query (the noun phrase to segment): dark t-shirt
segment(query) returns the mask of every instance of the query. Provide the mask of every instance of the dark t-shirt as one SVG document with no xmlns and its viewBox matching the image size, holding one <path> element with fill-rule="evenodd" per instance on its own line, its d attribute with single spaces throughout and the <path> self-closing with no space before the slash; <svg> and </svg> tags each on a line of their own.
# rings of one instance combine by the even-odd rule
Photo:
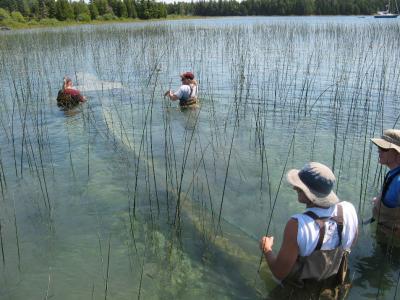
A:
<svg viewBox="0 0 400 300">
<path fill-rule="evenodd" d="M 78 90 L 72 89 L 65 89 L 63 90 L 59 90 L 57 98 L 57 104 L 59 107 L 66 108 L 71 108 L 76 106 L 85 101 L 84 97 L 82 96 Z"/>
</svg>

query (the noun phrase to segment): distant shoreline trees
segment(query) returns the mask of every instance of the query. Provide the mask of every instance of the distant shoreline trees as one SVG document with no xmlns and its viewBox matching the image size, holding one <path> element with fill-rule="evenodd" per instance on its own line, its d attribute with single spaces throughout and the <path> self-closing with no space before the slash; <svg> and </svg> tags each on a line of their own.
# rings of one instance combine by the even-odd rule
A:
<svg viewBox="0 0 400 300">
<path fill-rule="evenodd" d="M 386 0 L 266 0 L 244 0 L 240 1 L 234 0 L 202 0 L 194 2 L 176 2 L 168 4 L 151 0 L 91 0 L 88 4 L 82 0 L 78 1 L 62 0 L 0 0 L 0 25 L 6 21 L 22 23 L 29 21 L 39 22 L 43 20 L 89 22 L 96 19 L 102 21 L 124 19 L 154 19 L 165 18 L 169 15 L 194 16 L 250 16 L 273 15 L 371 15 L 386 5 Z"/>
</svg>

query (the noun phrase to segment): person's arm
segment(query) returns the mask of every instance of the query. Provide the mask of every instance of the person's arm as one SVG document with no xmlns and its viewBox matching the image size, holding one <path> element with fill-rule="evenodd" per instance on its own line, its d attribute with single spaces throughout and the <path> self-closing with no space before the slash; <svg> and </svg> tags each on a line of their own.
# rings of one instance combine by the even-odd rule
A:
<svg viewBox="0 0 400 300">
<path fill-rule="evenodd" d="M 84 102 L 86 101 L 86 97 L 82 95 L 80 91 L 78 89 L 74 88 L 72 89 L 78 98 L 79 100 L 79 102 Z"/>
<path fill-rule="evenodd" d="M 177 100 L 182 99 L 182 98 L 185 93 L 189 93 L 189 89 L 190 89 L 188 85 L 181 85 L 177 91 L 173 92 L 171 90 L 167 91 L 164 95 L 169 97 L 170 99 L 174 101 Z"/>
<path fill-rule="evenodd" d="M 83 95 L 79 93 L 79 101 L 81 102 L 85 102 L 86 100 L 86 96 L 83 96 Z"/>
<path fill-rule="evenodd" d="M 299 252 L 298 244 L 297 243 L 298 221 L 295 219 L 290 219 L 286 225 L 284 233 L 283 242 L 281 248 L 276 256 L 272 251 L 273 241 L 274 237 L 263 237 L 260 241 L 260 246 L 262 250 L 272 273 L 277 279 L 282 280 L 289 274 L 293 267 L 297 259 Z"/>
<path fill-rule="evenodd" d="M 372 199 L 372 204 L 373 206 L 377 206 L 379 203 L 381 199 L 381 195 L 379 195 L 375 197 Z"/>
<path fill-rule="evenodd" d="M 174 101 L 179 99 L 178 96 L 177 96 L 170 90 L 168 91 L 164 94 L 164 96 L 168 96 L 170 99 Z"/>
</svg>

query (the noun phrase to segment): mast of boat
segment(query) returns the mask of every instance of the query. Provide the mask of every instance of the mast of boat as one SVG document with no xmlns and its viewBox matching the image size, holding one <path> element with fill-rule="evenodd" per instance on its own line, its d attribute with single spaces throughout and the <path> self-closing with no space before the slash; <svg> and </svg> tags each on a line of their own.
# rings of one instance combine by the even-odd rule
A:
<svg viewBox="0 0 400 300">
<path fill-rule="evenodd" d="M 394 13 L 398 14 L 399 12 L 397 1 L 398 0 L 393 1 L 395 2 L 396 10 L 397 11 L 393 11 L 392 5 L 391 4 L 391 0 L 388 0 L 388 4 L 386 6 L 386 12 L 389 13 Z"/>
<path fill-rule="evenodd" d="M 395 0 L 396 9 L 396 13 L 399 14 L 399 10 L 397 2 L 397 0 Z M 389 0 L 389 2 L 390 4 L 390 0 Z"/>
<path fill-rule="evenodd" d="M 391 2 L 392 1 L 388 0 L 388 2 L 385 6 L 385 10 L 381 11 L 378 11 L 376 15 L 373 17 L 378 18 L 395 18 L 399 15 L 399 11 L 397 3 L 397 0 L 395 0 L 396 8 L 397 11 L 395 12 L 393 8 L 391 6 Z"/>
</svg>

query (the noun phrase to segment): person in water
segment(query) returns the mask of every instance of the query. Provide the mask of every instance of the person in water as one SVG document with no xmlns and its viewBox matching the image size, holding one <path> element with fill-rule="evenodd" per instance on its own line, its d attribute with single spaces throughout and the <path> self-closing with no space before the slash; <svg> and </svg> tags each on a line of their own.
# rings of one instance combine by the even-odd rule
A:
<svg viewBox="0 0 400 300">
<path fill-rule="evenodd" d="M 57 102 L 58 106 L 66 108 L 69 108 L 78 105 L 78 104 L 86 101 L 86 97 L 82 95 L 81 95 L 80 91 L 73 87 L 73 83 L 71 79 L 68 77 L 64 77 L 62 89 L 58 91 Z"/>
<path fill-rule="evenodd" d="M 186 72 L 180 75 L 182 84 L 178 90 L 174 92 L 169 90 L 163 95 L 169 97 L 173 101 L 179 100 L 180 107 L 185 107 L 194 105 L 194 104 L 198 103 L 197 95 L 198 93 L 198 86 L 197 82 L 194 78 L 194 74 L 191 72 Z"/>
<path fill-rule="evenodd" d="M 400 241 L 400 130 L 396 129 L 389 129 L 384 131 L 383 135 L 379 138 L 372 138 L 371 141 L 378 147 L 379 159 L 379 163 L 389 168 L 389 170 L 385 176 L 381 193 L 373 199 L 373 217 L 372 221 L 376 220 L 378 224 L 377 227 L 377 233 L 383 233 L 383 236 L 394 237 Z"/>
<path fill-rule="evenodd" d="M 348 255 L 356 239 L 358 230 L 358 220 L 356 210 L 351 203 L 344 201 L 340 202 L 333 189 L 336 179 L 329 167 L 317 162 L 309 162 L 301 170 L 293 169 L 287 173 L 287 180 L 297 193 L 297 198 L 299 202 L 306 205 L 305 213 L 296 214 L 291 217 L 285 226 L 283 240 L 280 250 L 276 255 L 273 251 L 274 236 L 265 236 L 260 239 L 260 247 L 272 273 L 282 284 L 278 288 L 287 295 L 294 294 L 302 295 L 300 299 L 318 299 L 321 294 L 328 292 L 332 295 L 328 298 L 335 299 L 340 296 L 337 287 L 343 287 L 348 279 L 347 268 Z"/>
</svg>

